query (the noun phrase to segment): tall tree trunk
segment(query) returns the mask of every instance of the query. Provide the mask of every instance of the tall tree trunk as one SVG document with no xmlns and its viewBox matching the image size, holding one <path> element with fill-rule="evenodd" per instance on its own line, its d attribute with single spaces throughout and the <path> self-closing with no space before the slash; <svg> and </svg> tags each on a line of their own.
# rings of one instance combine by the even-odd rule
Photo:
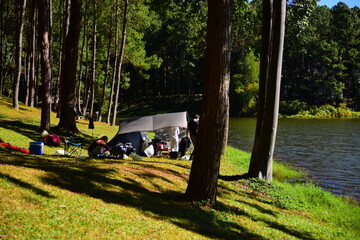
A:
<svg viewBox="0 0 360 240">
<path fill-rule="evenodd" d="M 62 45 L 60 53 L 60 60 L 59 75 L 57 85 L 57 95 L 59 96 L 57 102 L 58 100 L 57 107 L 57 117 L 60 117 L 61 105 L 60 94 L 61 82 L 61 78 L 64 70 L 65 62 L 64 63 L 65 55 L 65 50 L 66 46 L 65 41 L 67 37 L 69 29 L 70 21 L 70 16 L 71 0 L 65 0 L 64 11 L 64 16 L 62 28 Z"/>
<path fill-rule="evenodd" d="M 29 12 L 29 19 L 28 34 L 28 38 L 27 43 L 28 41 L 27 52 L 27 61 L 26 59 L 27 65 L 26 63 L 27 69 L 26 68 L 27 75 L 27 91 L 26 102 L 25 104 L 32 107 L 34 106 L 35 91 L 34 70 L 34 60 L 35 54 L 34 54 L 36 42 L 35 43 L 36 29 L 35 24 L 35 20 L 36 2 L 32 0 Z"/>
<path fill-rule="evenodd" d="M 3 64 L 3 51 L 4 37 L 4 33 L 3 16 L 3 12 L 2 10 L 4 5 L 4 1 L 2 0 L 0 0 L 0 10 L 1 8 L 0 17 L 0 42 L 1 40 L 0 49 L 0 97 L 2 97 L 4 88 L 3 70 L 4 69 Z"/>
<path fill-rule="evenodd" d="M 90 79 L 88 76 L 88 67 L 89 51 L 86 50 L 85 60 L 85 64 L 84 77 L 83 77 L 85 81 L 84 82 L 83 102 L 83 115 L 86 115 L 88 109 L 89 101 L 89 93 L 90 83 Z M 88 39 L 86 36 L 85 41 L 85 45 L 86 47 L 88 43 Z M 87 21 L 85 21 L 85 25 L 87 25 Z"/>
<path fill-rule="evenodd" d="M 25 99 L 24 104 L 27 106 L 29 106 L 30 98 L 30 80 L 31 56 L 31 39 L 29 39 L 27 40 L 28 44 L 28 45 L 26 49 L 25 72 Z M 30 27 L 32 27 L 29 25 L 28 33 L 27 34 L 28 38 L 31 36 L 31 31 Z"/>
<path fill-rule="evenodd" d="M 115 58 L 112 76 L 112 80 L 110 92 L 109 97 L 109 103 L 108 107 L 107 118 L 106 123 L 110 123 L 111 119 L 111 108 L 112 110 L 114 91 L 116 78 L 116 74 L 118 54 L 118 42 L 119 38 L 118 33 L 119 33 L 118 12 L 119 5 L 118 0 L 116 0 L 116 5 L 115 9 L 116 9 L 115 13 L 115 17 L 116 21 L 115 22 L 116 26 L 115 37 Z"/>
<path fill-rule="evenodd" d="M 83 62 L 84 50 L 86 42 L 85 43 L 87 32 L 87 24 L 86 15 L 85 13 L 84 22 L 83 33 L 82 38 L 82 42 L 80 54 L 79 65 L 78 81 L 77 88 L 77 108 L 80 114 L 85 115 L 85 113 L 82 108 L 81 103 L 81 85 L 83 77 L 83 69 L 82 64 Z M 87 1 L 85 2 L 86 6 L 87 6 Z M 85 104 L 84 101 L 83 104 Z M 85 87 L 84 90 L 85 92 Z"/>
<path fill-rule="evenodd" d="M 17 25 L 16 34 L 15 64 L 15 68 L 13 86 L 13 108 L 17 110 L 19 109 L 18 96 L 19 98 L 19 90 L 21 74 L 21 67 L 22 39 L 24 22 L 24 18 L 26 5 L 26 0 L 19 0 L 18 3 Z"/>
<path fill-rule="evenodd" d="M 31 47 L 30 66 L 30 71 L 29 76 L 30 80 L 29 91 L 29 106 L 34 107 L 36 95 L 36 90 L 37 86 L 35 76 L 36 54 L 36 27 L 35 23 L 36 19 L 36 11 L 35 4 L 33 4 L 31 14 L 32 14 L 30 22 L 31 28 L 31 41 L 30 39 L 31 44 L 30 49 Z"/>
<path fill-rule="evenodd" d="M 48 9 L 49 15 L 48 13 L 49 29 L 49 57 L 50 65 L 52 68 L 53 64 L 53 0 L 49 0 L 48 7 L 47 5 Z M 55 106 L 56 108 L 55 99 L 56 99 L 58 94 L 56 92 L 54 97 L 52 93 L 52 89 L 58 90 L 57 89 L 57 85 L 53 86 L 53 80 L 52 82 L 53 74 L 51 69 L 50 70 L 50 74 L 51 74 L 50 78 L 51 80 L 50 89 L 50 93 L 51 101 L 50 110 L 52 110 Z M 56 110 L 55 108 L 54 111 Z"/>
<path fill-rule="evenodd" d="M 61 112 L 60 116 L 59 127 L 72 132 L 79 132 L 76 126 L 76 113 L 74 103 L 75 105 L 75 96 L 76 74 L 78 51 L 78 43 L 80 34 L 81 22 L 81 16 L 82 0 L 71 0 L 70 13 L 70 20 L 69 29 L 68 33 L 64 42 L 65 46 L 64 67 L 67 71 L 62 71 L 60 86 L 60 90 Z"/>
<path fill-rule="evenodd" d="M 93 116 L 94 110 L 95 89 L 96 73 L 96 52 L 97 38 L 96 36 L 97 32 L 96 13 L 97 9 L 96 0 L 94 0 L 93 5 L 94 14 L 93 18 L 93 44 L 92 63 L 91 83 L 91 90 L 90 88 L 91 93 L 90 104 L 90 116 Z"/>
<path fill-rule="evenodd" d="M 190 200 L 195 201 L 208 200 L 211 207 L 216 203 L 217 184 L 219 172 L 221 153 L 223 148 L 225 131 L 229 102 L 228 95 L 230 76 L 231 11 L 232 0 L 208 0 L 208 10 L 206 64 L 205 73 L 204 90 L 198 140 L 194 150 L 194 159 L 192 164 L 188 186 L 186 191 L 186 195 Z"/>
<path fill-rule="evenodd" d="M 48 0 L 37 0 L 38 4 L 38 9 L 39 15 L 38 19 L 39 31 L 39 40 L 41 63 L 41 69 L 42 91 L 42 100 L 41 121 L 40 131 L 46 130 L 50 131 L 50 123 L 51 101 L 51 95 L 50 91 L 51 83 L 51 71 L 50 50 L 49 33 L 50 35 L 49 29 L 50 31 Z"/>
<path fill-rule="evenodd" d="M 129 1 L 128 0 L 124 0 L 124 11 L 123 20 L 122 39 L 120 48 L 120 52 L 118 61 L 118 65 L 116 73 L 117 81 L 117 85 L 115 89 L 115 96 L 113 110 L 113 118 L 111 124 L 113 126 L 115 125 L 117 116 L 117 108 L 119 97 L 120 88 L 121 80 L 121 72 L 122 64 L 125 48 L 126 36 L 127 26 L 128 6 Z"/>
<path fill-rule="evenodd" d="M 280 87 L 282 64 L 282 59 L 284 38 L 285 24 L 286 0 L 281 0 L 277 1 L 263 1 L 263 24 L 262 47 L 260 69 L 259 111 L 256 129 L 256 134 L 248 173 L 250 177 L 258 177 L 272 182 L 272 161 L 275 144 L 277 129 L 280 92 Z"/>
<path fill-rule="evenodd" d="M 111 50 L 112 32 L 113 28 L 112 19 L 112 15 L 109 16 L 111 16 L 110 23 L 110 32 L 108 38 L 108 43 L 107 56 L 107 60 L 105 70 L 105 76 L 103 85 L 102 94 L 101 100 L 99 106 L 99 117 L 98 121 L 101 122 L 102 120 L 103 108 L 105 101 L 106 96 L 106 92 L 107 84 L 109 76 L 109 70 L 111 54 Z"/>
</svg>

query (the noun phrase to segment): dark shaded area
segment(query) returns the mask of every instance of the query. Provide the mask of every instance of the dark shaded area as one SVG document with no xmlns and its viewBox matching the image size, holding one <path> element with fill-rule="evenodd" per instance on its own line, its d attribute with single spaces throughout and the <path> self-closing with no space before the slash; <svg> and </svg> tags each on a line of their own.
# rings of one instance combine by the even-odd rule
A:
<svg viewBox="0 0 360 240">
<path fill-rule="evenodd" d="M 22 121 L 0 121 L 0 127 L 6 128 L 25 136 L 33 141 L 37 142 L 39 141 L 43 141 L 43 139 L 40 135 L 41 133 L 39 129 L 40 129 L 40 124 L 39 122 L 39 126 L 30 124 L 23 123 Z M 61 141 L 60 145 L 64 144 L 64 140 L 65 136 L 73 136 L 68 132 L 61 129 L 56 126 L 51 128 L 50 132 L 56 134 L 60 137 Z M 75 137 L 79 137 L 83 138 L 85 147 L 86 146 L 88 146 L 93 139 L 93 136 L 86 134 L 81 134 L 79 135 L 75 135 Z M 84 124 L 79 122 L 76 124 Z M 47 144 L 46 141 L 45 144 Z"/>
<path fill-rule="evenodd" d="M 28 183 L 13 177 L 7 174 L 4 174 L 0 172 L 0 178 L 6 179 L 5 180 L 17 185 L 18 186 L 22 188 L 28 189 L 32 191 L 36 194 L 46 197 L 50 198 L 54 198 L 54 196 L 53 196 L 47 192 L 32 185 Z"/>
<path fill-rule="evenodd" d="M 226 181 L 236 181 L 241 179 L 245 179 L 249 178 L 249 177 L 248 173 L 244 173 L 246 174 L 239 175 L 235 175 L 227 176 L 219 175 L 219 179 Z"/>
</svg>

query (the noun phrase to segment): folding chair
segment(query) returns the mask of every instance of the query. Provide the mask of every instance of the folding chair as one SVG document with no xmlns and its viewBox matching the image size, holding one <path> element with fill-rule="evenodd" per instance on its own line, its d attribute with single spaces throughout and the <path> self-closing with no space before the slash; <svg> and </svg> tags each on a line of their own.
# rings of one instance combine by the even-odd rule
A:
<svg viewBox="0 0 360 240">
<path fill-rule="evenodd" d="M 75 156 L 79 158 L 83 157 L 82 156 L 82 152 L 83 140 L 82 138 L 72 137 L 65 137 L 65 142 L 64 149 L 65 153 L 69 156 Z"/>
</svg>

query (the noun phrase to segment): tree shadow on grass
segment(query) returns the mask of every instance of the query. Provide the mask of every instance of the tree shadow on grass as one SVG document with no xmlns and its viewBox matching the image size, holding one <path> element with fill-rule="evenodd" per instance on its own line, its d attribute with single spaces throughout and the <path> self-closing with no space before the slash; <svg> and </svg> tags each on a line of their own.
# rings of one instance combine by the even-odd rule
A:
<svg viewBox="0 0 360 240">
<path fill-rule="evenodd" d="M 31 190 L 32 191 L 36 194 L 49 198 L 54 198 L 54 196 L 53 196 L 46 191 L 43 190 L 32 185 L 28 183 L 11 176 L 7 174 L 4 174 L 0 172 L 0 178 L 2 178 L 22 188 Z"/>
<path fill-rule="evenodd" d="M 27 124 L 20 121 L 1 121 L 0 123 L 0 127 L 2 127 L 6 129 L 10 129 L 35 141 L 37 141 L 41 140 L 40 137 L 39 132 L 39 128 L 32 124 Z"/>
<path fill-rule="evenodd" d="M 219 217 L 216 211 L 211 211 L 194 206 L 185 201 L 182 192 L 177 192 L 165 190 L 158 186 L 154 186 L 156 189 L 146 187 L 144 182 L 141 182 L 136 179 L 140 179 L 150 182 L 159 176 L 148 171 L 144 172 L 131 172 L 139 176 L 138 178 L 124 177 L 114 178 L 120 174 L 117 169 L 106 164 L 101 165 L 92 163 L 82 162 L 75 162 L 71 159 L 65 158 L 60 161 L 48 159 L 42 157 L 15 153 L 16 157 L 7 157 L 0 159 L 0 164 L 6 164 L 42 170 L 48 174 L 40 178 L 43 182 L 72 192 L 82 194 L 99 199 L 105 202 L 140 209 L 145 212 L 150 212 L 150 215 L 157 219 L 170 222 L 184 229 L 215 239 L 268 239 L 249 231 L 245 226 L 240 223 L 231 222 Z M 239 209 L 219 204 L 217 209 L 233 214 L 241 215 L 252 218 L 249 214 Z M 287 227 L 278 224 L 274 222 L 266 222 L 269 226 L 283 231 L 289 234 L 302 237 L 300 232 L 287 231 Z M 142 167 L 158 171 L 162 171 L 165 169 L 145 163 Z M 161 181 L 172 181 L 163 176 Z M 179 175 L 176 177 L 185 177 Z M 32 186 L 23 186 L 30 188 Z M 168 173 L 173 174 L 170 170 Z"/>
</svg>

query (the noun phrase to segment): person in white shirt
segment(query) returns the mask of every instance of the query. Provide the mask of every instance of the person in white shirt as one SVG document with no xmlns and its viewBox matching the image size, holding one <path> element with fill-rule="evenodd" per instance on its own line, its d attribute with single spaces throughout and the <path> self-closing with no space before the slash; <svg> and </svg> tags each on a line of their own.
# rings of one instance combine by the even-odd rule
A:
<svg viewBox="0 0 360 240">
<path fill-rule="evenodd" d="M 174 152 L 178 152 L 179 150 L 179 137 L 180 131 L 179 127 L 170 127 L 169 130 L 170 146 L 171 151 Z"/>
</svg>

